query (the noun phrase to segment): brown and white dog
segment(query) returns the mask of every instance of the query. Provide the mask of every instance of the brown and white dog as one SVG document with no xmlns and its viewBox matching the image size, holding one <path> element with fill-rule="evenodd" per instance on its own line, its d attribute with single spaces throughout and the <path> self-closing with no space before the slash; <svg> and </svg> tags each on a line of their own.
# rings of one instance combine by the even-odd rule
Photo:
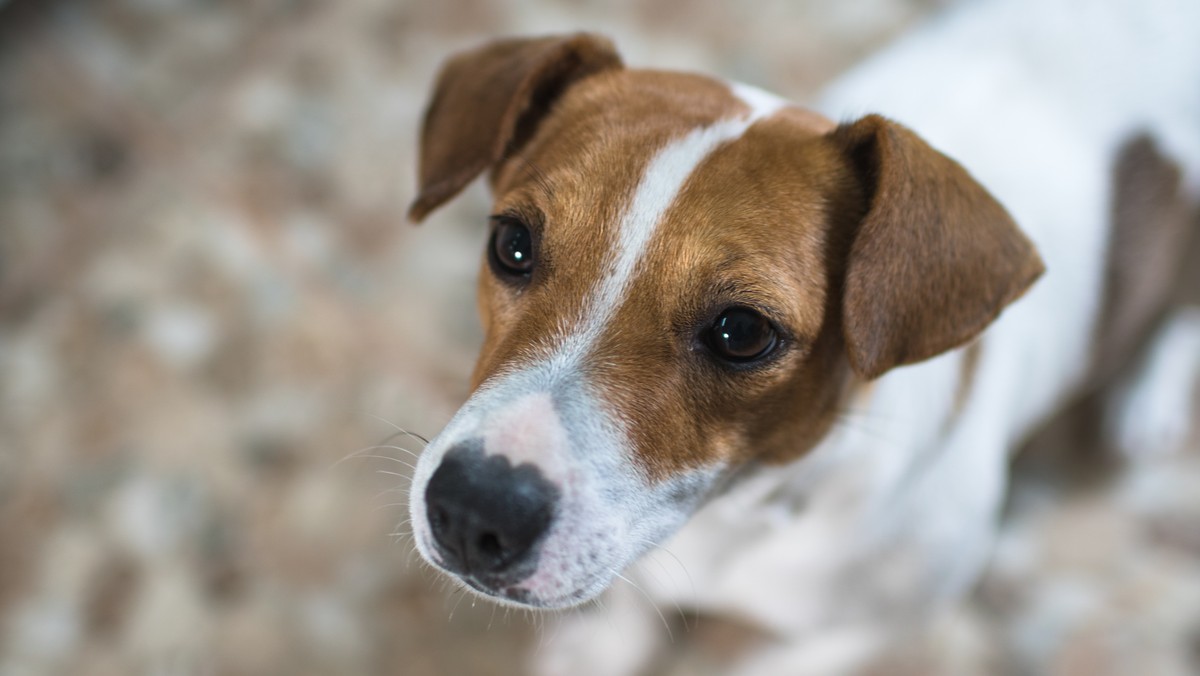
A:
<svg viewBox="0 0 1200 676">
<path fill-rule="evenodd" d="M 414 539 L 421 556 L 462 583 L 500 602 L 540 608 L 566 608 L 596 597 L 645 553 L 667 541 L 692 580 L 686 590 L 640 577 L 638 586 L 657 601 L 734 614 L 790 640 L 744 669 L 774 674 L 844 668 L 887 633 L 877 629 L 969 587 L 988 558 L 1013 450 L 1030 431 L 1082 391 L 1106 379 L 1147 338 L 1153 354 L 1114 414 L 1118 436 L 1129 449 L 1178 443 L 1188 431 L 1188 393 L 1200 362 L 1200 317 L 1169 304 L 1193 217 L 1187 206 L 1200 186 L 1200 44 L 1188 27 L 1200 26 L 1195 2 L 1112 2 L 1075 8 L 1019 0 L 974 4 L 942 18 L 837 82 L 818 107 L 835 117 L 881 111 L 841 124 L 750 87 L 698 75 L 626 68 L 608 40 L 590 34 L 498 41 L 451 58 L 439 76 L 422 130 L 419 192 L 409 214 L 417 222 L 486 171 L 496 200 L 478 289 L 486 338 L 468 401 L 420 457 L 410 493 Z M 565 650 L 551 652 L 542 669 L 562 673 L 632 673 L 650 652 L 653 633 L 630 618 L 564 629 Z"/>
</svg>

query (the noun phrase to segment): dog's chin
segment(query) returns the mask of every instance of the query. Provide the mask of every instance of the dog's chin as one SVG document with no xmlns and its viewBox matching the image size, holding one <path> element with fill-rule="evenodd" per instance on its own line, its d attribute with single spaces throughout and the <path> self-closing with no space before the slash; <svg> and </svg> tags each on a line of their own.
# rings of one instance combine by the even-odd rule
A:
<svg viewBox="0 0 1200 676">
<path fill-rule="evenodd" d="M 566 580 L 546 580 L 544 572 L 535 570 L 532 575 L 516 580 L 506 580 L 503 576 L 491 579 L 481 579 L 473 575 L 465 575 L 446 566 L 427 543 L 418 537 L 418 554 L 441 574 L 446 576 L 463 589 L 486 600 L 505 606 L 539 610 L 562 610 L 582 605 L 598 597 L 617 579 L 616 568 L 601 569 L 584 575 L 582 581 Z M 549 593 L 537 593 L 531 586 L 551 588 Z"/>
<path fill-rule="evenodd" d="M 499 605 L 534 610 L 563 610 L 582 605 L 600 596 L 610 585 L 615 576 L 600 576 L 563 594 L 540 596 L 518 583 L 509 585 L 501 583 L 491 584 L 479 581 L 473 577 L 457 574 L 438 565 L 439 571 L 451 579 L 463 589 L 481 598 Z"/>
</svg>

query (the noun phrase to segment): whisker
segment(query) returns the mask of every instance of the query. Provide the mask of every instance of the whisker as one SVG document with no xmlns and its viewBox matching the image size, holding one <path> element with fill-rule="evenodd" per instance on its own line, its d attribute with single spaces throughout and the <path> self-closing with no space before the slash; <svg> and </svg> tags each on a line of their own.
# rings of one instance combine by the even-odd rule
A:
<svg viewBox="0 0 1200 676">
<path fill-rule="evenodd" d="M 415 459 L 419 459 L 419 454 L 408 448 L 385 443 L 391 439 L 387 439 L 384 443 L 362 449 L 363 450 L 389 449 L 401 451 L 408 454 Z"/>
<path fill-rule="evenodd" d="M 398 446 L 386 444 L 377 444 L 361 448 L 348 454 L 330 465 L 326 471 L 331 471 L 344 462 L 351 459 L 367 457 L 370 458 L 387 457 L 389 459 L 394 459 L 387 456 L 380 456 L 376 455 L 370 456 L 361 455 L 367 452 L 382 449 L 389 449 L 401 451 L 409 454 L 416 460 L 419 456 L 409 449 Z"/>
<path fill-rule="evenodd" d="M 535 657 L 540 655 L 543 648 L 546 644 L 545 635 L 539 626 L 536 620 L 536 616 L 531 617 L 528 609 L 523 609 L 526 622 L 531 625 L 534 635 L 538 638 L 534 646 L 533 654 Z"/>
<path fill-rule="evenodd" d="M 688 624 L 688 619 L 673 592 L 670 601 L 676 612 L 683 622 L 685 632 L 689 632 L 691 628 Z M 674 581 L 670 573 L 662 562 L 652 556 L 656 552 L 653 550 L 647 552 L 647 557 L 659 565 L 667 579 L 673 582 Z M 661 584 L 661 579 L 651 570 L 643 566 L 642 570 L 647 574 L 653 576 L 655 584 Z"/>
<path fill-rule="evenodd" d="M 398 486 L 385 489 L 373 496 L 372 501 L 377 500 L 390 493 L 397 493 L 404 496 L 410 495 L 410 487 L 406 486 Z"/>
<path fill-rule="evenodd" d="M 430 441 L 421 435 L 406 429 L 384 418 L 369 412 L 360 410 L 359 412 L 375 419 L 394 428 L 398 433 L 418 440 L 427 445 Z"/>
<path fill-rule="evenodd" d="M 411 476 L 402 473 L 385 470 L 374 470 L 378 474 L 382 474 L 389 475 L 406 479 L 411 479 Z M 405 465 L 409 468 L 415 470 L 415 468 L 411 465 Z"/>
<path fill-rule="evenodd" d="M 555 609 L 551 610 L 544 610 L 541 612 L 543 625 L 543 635 L 545 632 L 545 624 L 549 621 L 548 617 L 554 618 L 552 632 L 544 640 L 545 645 L 549 646 L 555 643 L 563 627 L 567 620 L 567 612 L 560 609 Z M 577 613 L 579 609 L 571 609 Z"/>
<path fill-rule="evenodd" d="M 651 552 L 661 552 L 666 554 L 672 558 L 678 565 L 684 573 L 689 583 L 690 598 L 696 598 L 697 594 L 695 583 L 686 566 L 680 558 L 670 550 L 661 544 L 643 538 L 638 540 L 644 543 L 652 546 Z"/>
<path fill-rule="evenodd" d="M 614 613 L 610 612 L 607 606 L 602 602 L 601 595 L 594 598 L 600 610 L 601 614 L 605 619 L 609 628 L 616 631 L 616 627 L 614 623 Z"/>
<path fill-rule="evenodd" d="M 457 600 L 451 610 L 448 618 L 448 622 L 451 622 L 456 611 L 458 607 L 461 603 L 464 598 L 470 593 L 463 588 Z"/>
<path fill-rule="evenodd" d="M 380 510 L 392 507 L 408 507 L 410 503 L 406 502 L 394 503 L 395 502 L 378 505 L 371 511 L 376 512 Z"/>
<path fill-rule="evenodd" d="M 407 436 L 407 432 L 398 431 L 390 434 L 385 437 L 378 443 L 385 444 L 392 443 L 393 440 L 399 437 Z"/>
<path fill-rule="evenodd" d="M 386 460 L 398 463 L 403 464 L 409 467 L 414 467 L 405 461 L 395 458 L 389 456 L 375 455 L 361 455 L 356 457 L 360 459 L 377 459 Z"/>
<path fill-rule="evenodd" d="M 530 611 L 535 621 L 540 638 L 539 643 L 542 645 L 547 646 L 551 644 L 557 635 L 557 628 L 561 625 L 557 625 L 553 633 L 547 633 L 547 619 L 549 612 L 544 610 L 537 612 Z"/>
<path fill-rule="evenodd" d="M 618 578 L 624 581 L 644 596 L 658 615 L 666 630 L 669 642 L 674 643 L 673 633 L 670 626 L 661 610 L 648 593 L 628 578 L 623 575 L 615 569 L 608 569 Z"/>
</svg>

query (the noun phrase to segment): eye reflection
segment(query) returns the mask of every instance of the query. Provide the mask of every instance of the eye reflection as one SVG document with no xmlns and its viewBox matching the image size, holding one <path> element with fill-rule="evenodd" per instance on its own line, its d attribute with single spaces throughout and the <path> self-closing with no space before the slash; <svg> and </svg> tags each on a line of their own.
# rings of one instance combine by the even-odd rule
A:
<svg viewBox="0 0 1200 676">
<path fill-rule="evenodd" d="M 739 363 L 754 361 L 763 358 L 773 351 L 778 343 L 778 337 L 769 320 L 761 314 L 749 308 L 739 306 L 727 309 L 717 317 L 709 329 L 707 339 L 708 345 L 717 356 L 727 361 Z"/>
<path fill-rule="evenodd" d="M 528 227 L 519 220 L 509 217 L 494 217 L 496 222 L 489 248 L 489 259 L 495 272 L 499 275 L 514 278 L 528 277 L 534 268 L 533 237 Z"/>
</svg>

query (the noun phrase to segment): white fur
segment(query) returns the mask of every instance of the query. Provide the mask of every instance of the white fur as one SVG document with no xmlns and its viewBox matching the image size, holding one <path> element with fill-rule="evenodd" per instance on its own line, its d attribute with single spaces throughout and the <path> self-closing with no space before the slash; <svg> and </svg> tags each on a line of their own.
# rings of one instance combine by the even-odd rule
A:
<svg viewBox="0 0 1200 676">
<path fill-rule="evenodd" d="M 1134 133 L 1149 132 L 1183 169 L 1188 190 L 1200 190 L 1200 3 L 1177 0 L 1115 0 L 1103 3 L 996 0 L 963 5 L 914 33 L 838 81 L 821 99 L 820 109 L 840 120 L 876 111 L 902 122 L 959 162 L 999 199 L 1037 246 L 1049 270 L 1027 295 L 1007 310 L 982 338 L 974 388 L 962 411 L 954 411 L 961 351 L 891 372 L 879 380 L 869 398 L 807 458 L 784 468 L 762 471 L 708 504 L 665 546 L 681 560 L 692 582 L 686 590 L 639 567 L 636 579 L 661 603 L 678 602 L 751 620 L 779 634 L 788 645 L 739 673 L 825 673 L 844 670 L 880 636 L 871 627 L 913 621 L 932 599 L 953 597 L 969 587 L 989 556 L 1006 481 L 1008 453 L 1077 387 L 1087 367 L 1101 300 L 1111 201 L 1110 184 L 1116 149 Z M 1183 394 L 1193 385 L 1200 353 L 1193 317 L 1165 333 L 1149 361 L 1145 378 L 1128 394 L 1119 434 L 1130 447 L 1178 439 L 1189 412 Z"/>
<path fill-rule="evenodd" d="M 729 83 L 730 91 L 746 105 L 751 109 L 750 120 L 754 121 L 768 118 L 779 110 L 791 104 L 777 95 L 754 86 L 738 82 Z"/>
</svg>

